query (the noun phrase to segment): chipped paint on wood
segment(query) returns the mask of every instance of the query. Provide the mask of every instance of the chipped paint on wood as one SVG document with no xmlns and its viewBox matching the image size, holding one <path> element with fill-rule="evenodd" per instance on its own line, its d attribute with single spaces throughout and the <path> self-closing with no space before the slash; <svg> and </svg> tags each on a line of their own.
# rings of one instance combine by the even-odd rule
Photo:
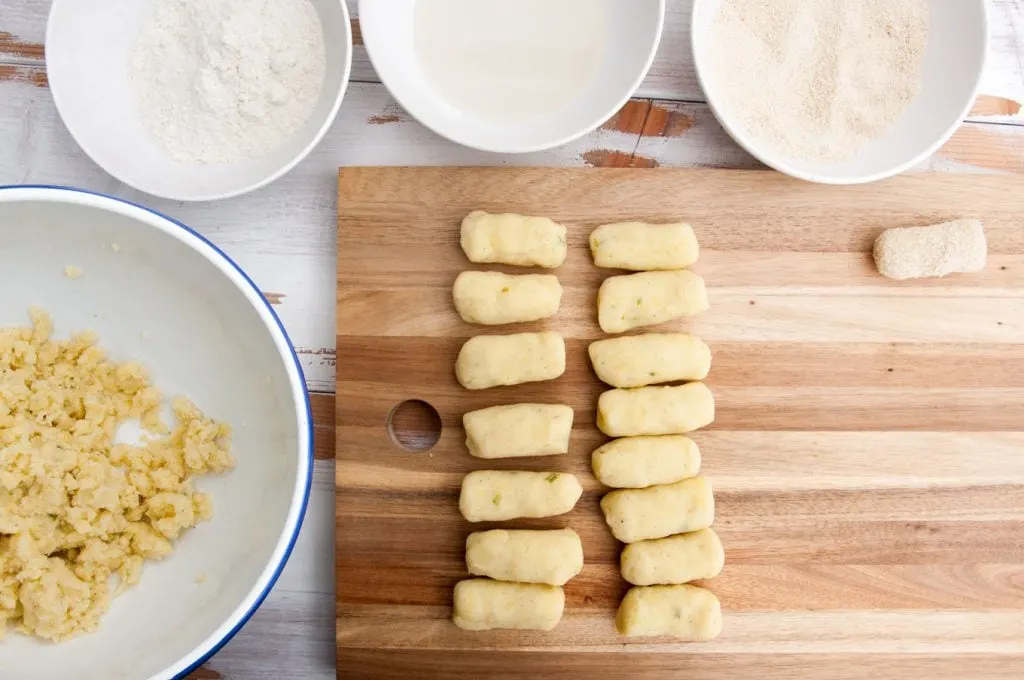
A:
<svg viewBox="0 0 1024 680">
<path fill-rule="evenodd" d="M 281 305 L 284 298 L 288 296 L 284 293 L 264 292 L 263 291 L 263 295 L 270 305 Z"/>
<path fill-rule="evenodd" d="M 0 82 L 10 82 L 31 84 L 40 88 L 48 88 L 48 83 L 47 76 L 45 70 L 39 66 L 30 66 L 10 65 L 0 64 Z"/>
<path fill-rule="evenodd" d="M 694 118 L 681 111 L 675 105 L 667 106 L 662 103 L 652 103 L 647 117 L 641 131 L 641 136 L 654 137 L 680 137 L 695 125 Z"/>
<path fill-rule="evenodd" d="M 203 666 L 187 676 L 185 680 L 224 680 L 224 676 L 220 673 L 207 666 Z"/>
<path fill-rule="evenodd" d="M 1015 116 L 1020 113 L 1022 106 L 1021 102 L 1008 98 L 986 95 L 979 95 L 976 99 L 969 115 L 981 117 L 986 116 Z"/>
<path fill-rule="evenodd" d="M 323 356 L 328 355 L 332 356 L 335 354 L 335 350 L 331 348 L 319 348 L 315 349 L 307 348 L 296 348 L 297 353 L 301 354 L 317 356 Z"/>
<path fill-rule="evenodd" d="M 352 36 L 353 45 L 363 45 L 363 38 L 361 32 L 361 27 L 358 19 L 351 19 L 350 23 Z"/>
<path fill-rule="evenodd" d="M 395 103 L 387 103 L 379 113 L 368 118 L 367 123 L 371 125 L 382 125 L 401 122 L 406 119 L 404 110 L 400 106 Z"/>
<path fill-rule="evenodd" d="M 625 152 L 606 149 L 596 149 L 581 153 L 581 157 L 584 162 L 591 167 L 640 168 L 654 168 L 659 166 L 658 162 L 654 159 Z"/>
<path fill-rule="evenodd" d="M 21 57 L 42 59 L 44 56 L 44 45 L 37 43 L 32 43 L 20 41 L 17 37 L 8 32 L 0 31 L 0 54 L 6 54 Z"/>
<path fill-rule="evenodd" d="M 332 368 L 336 366 L 336 353 L 334 349 L 330 348 L 323 348 L 313 349 L 297 347 L 295 352 L 301 357 L 307 357 L 314 361 L 318 362 L 319 366 Z"/>
<path fill-rule="evenodd" d="M 644 126 L 651 104 L 649 100 L 635 99 L 629 101 L 611 118 L 602 126 L 603 130 L 618 132 L 634 135 L 640 134 Z"/>
</svg>

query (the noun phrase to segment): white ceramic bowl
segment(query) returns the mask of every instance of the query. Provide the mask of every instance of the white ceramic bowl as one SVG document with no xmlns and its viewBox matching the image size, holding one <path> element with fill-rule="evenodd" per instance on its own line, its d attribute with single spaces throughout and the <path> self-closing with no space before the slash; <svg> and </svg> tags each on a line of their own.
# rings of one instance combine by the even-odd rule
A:
<svg viewBox="0 0 1024 680">
<path fill-rule="evenodd" d="M 267 595 L 284 566 L 299 531 L 309 493 L 312 464 L 310 412 L 299 363 L 276 316 L 253 283 L 222 252 L 183 225 L 144 208 L 111 198 L 74 190 L 40 187 L 0 187 L 0 264 L 6 291 L 0 298 L 0 326 L 28 324 L 27 307 L 37 304 L 52 314 L 58 337 L 75 330 L 93 329 L 112 359 L 141 361 L 164 396 L 187 395 L 209 416 L 234 426 L 233 448 L 238 466 L 231 472 L 197 478 L 197 488 L 212 495 L 215 517 L 182 534 L 171 557 L 146 565 L 140 583 L 115 599 L 99 630 L 54 646 L 11 632 L 0 644 L 0 677 L 22 680 L 111 680 L 163 680 L 182 677 L 231 639 Z M 82 269 L 81 278 L 68 279 L 63 272 L 68 264 Z"/>
<path fill-rule="evenodd" d="M 497 120 L 459 106 L 441 94 L 425 69 L 418 53 L 416 11 L 418 3 L 451 0 L 359 0 L 359 18 L 364 43 L 377 73 L 395 99 L 414 117 L 436 133 L 465 146 L 487 151 L 510 153 L 538 151 L 566 143 L 596 128 L 616 113 L 637 89 L 651 65 L 661 36 L 665 7 L 665 0 L 586 0 L 600 5 L 606 15 L 601 38 L 604 43 L 595 73 L 569 101 L 524 120 Z M 479 43 L 470 27 L 452 37 L 479 51 Z M 538 11 L 535 22 L 544 22 L 544 15 Z"/>
<path fill-rule="evenodd" d="M 349 79 L 352 54 L 352 33 L 345 0 L 311 0 L 320 17 L 325 39 L 326 73 L 320 98 L 306 123 L 283 144 L 263 157 L 226 164 L 194 164 L 175 161 L 144 127 L 130 80 L 130 59 L 139 33 L 153 12 L 154 0 L 53 0 L 46 32 L 46 67 L 50 87 L 60 116 L 71 134 L 91 159 L 120 181 L 149 194 L 182 201 L 216 200 L 244 194 L 276 180 L 304 159 L 320 141 L 335 119 Z"/>
<path fill-rule="evenodd" d="M 951 137 L 973 105 L 984 68 L 988 45 L 988 20 L 985 0 L 930 0 L 930 30 L 923 68 L 923 81 L 920 93 L 911 103 L 903 116 L 884 136 L 868 145 L 855 158 L 839 163 L 825 163 L 784 157 L 755 143 L 722 105 L 720 97 L 707 78 L 710 28 L 722 0 L 694 0 L 691 35 L 696 72 L 713 113 L 730 136 L 749 153 L 768 166 L 792 176 L 809 181 L 834 184 L 865 183 L 890 177 L 911 168 L 935 152 Z"/>
</svg>

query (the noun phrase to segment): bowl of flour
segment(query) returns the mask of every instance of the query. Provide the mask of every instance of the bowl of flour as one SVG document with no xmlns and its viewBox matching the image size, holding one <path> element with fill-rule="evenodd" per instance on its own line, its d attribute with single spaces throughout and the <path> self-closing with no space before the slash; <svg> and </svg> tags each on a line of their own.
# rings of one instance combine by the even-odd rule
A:
<svg viewBox="0 0 1024 680">
<path fill-rule="evenodd" d="M 97 164 L 123 183 L 150 194 L 183 201 L 213 200 L 241 195 L 274 181 L 303 160 L 323 137 L 336 116 L 350 75 L 352 47 L 351 25 L 344 0 L 97 0 L 87 3 L 70 0 L 54 0 L 50 13 L 46 38 L 48 80 L 57 108 L 71 135 Z"/>
<path fill-rule="evenodd" d="M 988 20 L 983 0 L 695 0 L 691 30 L 696 71 L 714 115 L 736 142 L 763 163 L 794 177 L 822 183 L 849 184 L 869 182 L 889 177 L 922 163 L 951 137 L 970 110 L 977 93 L 988 45 Z"/>
</svg>

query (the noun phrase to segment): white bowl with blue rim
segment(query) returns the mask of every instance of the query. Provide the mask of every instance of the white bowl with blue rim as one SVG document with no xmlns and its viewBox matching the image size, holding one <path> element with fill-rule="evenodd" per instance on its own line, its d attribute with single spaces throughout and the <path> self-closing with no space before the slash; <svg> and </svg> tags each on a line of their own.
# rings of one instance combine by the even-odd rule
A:
<svg viewBox="0 0 1024 680">
<path fill-rule="evenodd" d="M 0 645 L 0 679 L 165 680 L 184 677 L 225 644 L 244 624 L 269 593 L 288 559 L 301 525 L 309 495 L 312 465 L 312 421 L 300 363 L 279 320 L 254 283 L 219 249 L 181 223 L 137 205 L 87 192 L 51 187 L 0 187 L 0 271 L 4 272 L 5 293 L 0 298 L 0 327 L 28 324 L 27 309 L 35 305 L 51 313 L 57 337 L 85 328 L 95 331 L 112 360 L 136 360 L 148 369 L 154 384 L 167 397 L 180 395 L 192 399 L 208 416 L 231 424 L 237 467 L 228 473 L 197 478 L 196 487 L 212 496 L 215 517 L 182 534 L 169 558 L 147 563 L 140 583 L 115 598 L 98 631 L 53 645 L 10 630 Z M 66 270 L 82 274 L 70 279 Z"/>
</svg>

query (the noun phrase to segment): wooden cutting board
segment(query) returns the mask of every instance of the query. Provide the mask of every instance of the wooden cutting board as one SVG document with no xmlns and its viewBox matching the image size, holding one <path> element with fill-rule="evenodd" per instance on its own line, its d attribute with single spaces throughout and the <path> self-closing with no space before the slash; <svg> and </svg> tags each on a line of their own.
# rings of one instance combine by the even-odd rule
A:
<svg viewBox="0 0 1024 680">
<path fill-rule="evenodd" d="M 337 642 L 339 677 L 592 678 L 795 678 L 952 679 L 1024 676 L 1024 178 L 999 176 L 914 175 L 857 188 L 812 185 L 767 172 L 706 170 L 350 168 L 340 171 L 337 315 Z M 695 226 L 703 251 L 696 269 L 708 282 L 712 310 L 695 319 L 667 326 L 702 336 L 715 352 L 710 384 L 719 406 L 716 423 L 695 435 L 717 495 L 716 528 L 727 550 L 726 569 L 708 585 L 724 604 L 725 628 L 719 640 L 704 644 L 618 637 L 612 615 L 626 589 L 616 567 L 620 548 L 604 525 L 597 503 L 603 491 L 589 471 L 589 452 L 605 440 L 594 427 L 596 398 L 603 389 L 590 370 L 585 347 L 598 337 L 594 294 L 608 272 L 592 266 L 586 236 L 599 223 L 631 219 L 662 221 L 683 218 Z M 555 632 L 462 632 L 449 621 L 452 586 L 465 575 L 463 541 L 472 529 L 456 509 L 462 475 L 487 466 L 506 469 L 559 469 L 576 473 L 587 491 L 575 510 L 564 517 L 506 524 L 521 527 L 573 527 L 584 539 L 586 567 L 566 588 L 567 613 Z M 459 249 L 459 220 L 473 209 L 546 215 L 569 226 L 569 258 L 557 272 L 565 290 L 560 314 L 547 322 L 487 329 L 462 323 L 451 306 L 451 283 L 469 264 Z M 989 240 L 989 267 L 979 274 L 897 284 L 876 275 L 869 253 L 874 238 L 886 227 L 934 223 L 962 216 L 982 218 Z M 486 463 L 467 455 L 460 418 L 468 409 L 537 400 L 570 404 L 577 414 L 568 456 Z M 463 341 L 471 335 L 543 329 L 559 330 L 567 340 L 567 373 L 555 382 L 470 392 L 457 385 L 452 364 Z M 393 441 L 386 424 L 395 405 L 415 398 L 431 404 L 441 416 L 440 441 L 428 452 L 406 452 Z M 430 422 L 399 410 L 399 435 L 420 443 Z"/>
</svg>

